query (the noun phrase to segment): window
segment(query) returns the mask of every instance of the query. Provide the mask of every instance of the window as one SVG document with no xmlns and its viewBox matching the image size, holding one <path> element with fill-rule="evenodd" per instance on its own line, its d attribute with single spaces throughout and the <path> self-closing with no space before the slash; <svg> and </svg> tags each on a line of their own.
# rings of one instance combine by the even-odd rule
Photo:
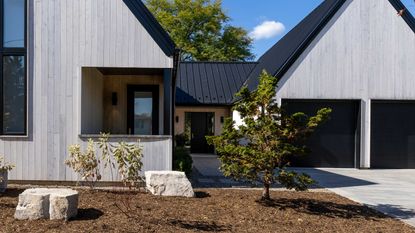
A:
<svg viewBox="0 0 415 233">
<path fill-rule="evenodd" d="M 137 135 L 159 135 L 159 85 L 128 85 L 127 90 L 127 130 L 128 134 Z"/>
<path fill-rule="evenodd" d="M 26 0 L 0 0 L 1 16 L 2 22 L 0 25 L 1 40 L 0 47 L 0 57 L 1 61 L 0 66 L 1 70 L 0 75 L 0 104 L 0 118 L 0 134 L 5 135 L 26 135 L 26 124 L 27 86 L 26 63 Z"/>
</svg>

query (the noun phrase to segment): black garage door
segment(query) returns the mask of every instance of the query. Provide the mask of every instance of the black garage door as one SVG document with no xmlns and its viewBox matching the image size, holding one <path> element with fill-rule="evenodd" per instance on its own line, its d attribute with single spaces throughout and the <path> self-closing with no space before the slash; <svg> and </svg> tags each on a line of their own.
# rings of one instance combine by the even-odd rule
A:
<svg viewBox="0 0 415 233">
<path fill-rule="evenodd" d="M 312 151 L 308 155 L 299 157 L 293 161 L 292 166 L 305 167 L 328 167 L 351 168 L 359 166 L 354 162 L 359 160 L 359 124 L 359 101 L 340 101 L 306 100 L 283 100 L 283 106 L 289 114 L 298 112 L 302 112 L 308 115 L 315 115 L 318 109 L 328 107 L 332 109 L 332 113 L 330 116 L 330 120 L 316 130 L 316 132 L 311 136 L 307 142 L 308 148 Z"/>
<path fill-rule="evenodd" d="M 415 168 L 415 102 L 394 102 L 372 101 L 371 122 L 371 168 L 396 168 L 400 169 L 409 168 Z"/>
</svg>

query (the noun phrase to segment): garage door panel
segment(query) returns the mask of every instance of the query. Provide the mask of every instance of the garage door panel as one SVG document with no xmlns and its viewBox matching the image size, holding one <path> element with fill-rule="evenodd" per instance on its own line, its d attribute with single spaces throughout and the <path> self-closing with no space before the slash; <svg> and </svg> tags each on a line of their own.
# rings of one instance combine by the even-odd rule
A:
<svg viewBox="0 0 415 233">
<path fill-rule="evenodd" d="M 415 102 L 406 101 L 372 101 L 371 126 L 371 168 L 395 168 L 399 169 L 408 168 L 415 168 Z"/>
<path fill-rule="evenodd" d="M 293 160 L 292 166 L 305 167 L 339 167 L 348 168 L 355 167 L 356 149 L 356 140 L 357 134 L 359 102 L 355 101 L 337 101 L 315 100 L 283 100 L 283 105 L 288 114 L 292 114 L 298 112 L 303 112 L 308 115 L 315 115 L 320 108 L 331 108 L 333 111 L 330 116 L 330 120 L 317 129 L 307 142 L 307 146 L 312 151 L 308 155 L 299 157 Z"/>
</svg>

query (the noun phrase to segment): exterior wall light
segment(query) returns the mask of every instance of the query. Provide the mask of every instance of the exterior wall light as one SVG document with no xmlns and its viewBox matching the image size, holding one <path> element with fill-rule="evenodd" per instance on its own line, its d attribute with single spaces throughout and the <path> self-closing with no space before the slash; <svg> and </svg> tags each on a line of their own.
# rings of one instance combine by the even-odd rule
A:
<svg viewBox="0 0 415 233">
<path fill-rule="evenodd" d="M 118 103 L 118 99 L 117 92 L 112 92 L 112 97 L 111 98 L 113 107 L 114 105 L 115 107 Z"/>
</svg>

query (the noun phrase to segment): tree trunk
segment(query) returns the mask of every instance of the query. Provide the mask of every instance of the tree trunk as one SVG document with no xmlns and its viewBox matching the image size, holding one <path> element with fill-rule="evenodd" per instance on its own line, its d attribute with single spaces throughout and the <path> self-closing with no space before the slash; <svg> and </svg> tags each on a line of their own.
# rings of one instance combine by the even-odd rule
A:
<svg viewBox="0 0 415 233">
<path fill-rule="evenodd" d="M 262 200 L 270 200 L 270 184 L 268 183 L 264 183 L 264 186 L 262 196 Z"/>
</svg>

